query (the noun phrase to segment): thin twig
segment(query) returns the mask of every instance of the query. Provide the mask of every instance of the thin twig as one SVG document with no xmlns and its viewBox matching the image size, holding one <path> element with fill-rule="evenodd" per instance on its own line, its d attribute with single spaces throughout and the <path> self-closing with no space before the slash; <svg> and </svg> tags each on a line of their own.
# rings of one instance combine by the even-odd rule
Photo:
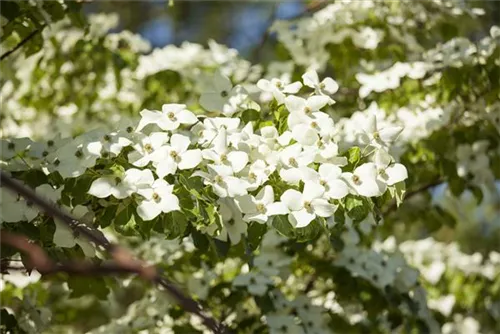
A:
<svg viewBox="0 0 500 334">
<path fill-rule="evenodd" d="M 6 52 L 0 56 L 0 61 L 2 61 L 10 55 L 19 49 L 25 44 L 39 33 L 43 30 L 42 29 L 47 25 L 42 25 L 41 27 L 36 29 L 33 31 L 16 45 L 13 49 Z"/>
<path fill-rule="evenodd" d="M 404 196 L 405 200 L 410 198 L 420 193 L 428 190 L 445 182 L 441 179 L 437 179 L 433 181 L 420 187 L 414 190 L 406 192 Z M 397 202 L 393 201 L 390 206 L 389 206 L 384 210 L 382 211 L 382 215 L 385 215 L 384 216 L 397 209 Z"/>
<path fill-rule="evenodd" d="M 102 248 L 113 258 L 115 265 L 125 272 L 136 273 L 144 279 L 155 283 L 166 289 L 179 303 L 186 311 L 194 314 L 201 318 L 205 326 L 215 333 L 230 333 L 225 326 L 203 312 L 201 305 L 191 298 L 186 296 L 168 279 L 160 275 L 156 267 L 148 265 L 142 261 L 135 259 L 130 251 L 122 247 L 110 243 L 102 233 L 95 229 L 91 229 L 84 225 L 78 223 L 78 220 L 65 212 L 54 203 L 46 200 L 42 198 L 31 189 L 23 185 L 9 176 L 4 171 L 0 171 L 2 186 L 22 196 L 27 200 L 38 206 L 49 215 L 58 219 L 74 231 L 78 233 Z M 38 270 L 49 272 L 54 269 L 53 264 L 47 261 L 36 248 L 37 246 L 33 244 L 24 242 L 18 239 L 10 240 L 12 246 L 18 249 L 25 249 L 36 257 L 31 259 L 32 263 L 37 265 Z"/>
</svg>

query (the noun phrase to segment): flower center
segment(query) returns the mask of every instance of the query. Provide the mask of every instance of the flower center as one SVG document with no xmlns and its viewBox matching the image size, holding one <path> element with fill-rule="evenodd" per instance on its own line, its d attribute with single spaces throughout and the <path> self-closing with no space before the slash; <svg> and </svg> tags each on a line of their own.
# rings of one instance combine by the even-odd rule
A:
<svg viewBox="0 0 500 334">
<path fill-rule="evenodd" d="M 325 83 L 321 82 L 319 85 L 320 90 L 321 89 L 324 89 L 326 87 Z"/>
<path fill-rule="evenodd" d="M 261 213 L 265 213 L 266 211 L 265 205 L 261 203 L 258 203 L 256 206 L 257 211 Z"/>
<path fill-rule="evenodd" d="M 108 158 L 110 155 L 110 153 L 106 151 L 105 151 L 100 155 L 104 158 Z"/>
<path fill-rule="evenodd" d="M 122 179 L 121 178 L 117 176 L 114 180 L 116 185 L 120 184 L 122 181 Z"/>
<path fill-rule="evenodd" d="M 126 128 L 126 132 L 128 133 L 132 133 L 133 129 L 133 127 L 129 126 Z"/>
<path fill-rule="evenodd" d="M 303 203 L 305 209 L 309 211 L 310 210 L 312 209 L 311 202 L 307 201 L 304 201 L 304 205 Z"/>
<path fill-rule="evenodd" d="M 354 184 L 359 185 L 361 184 L 361 180 L 360 180 L 359 176 L 355 175 L 353 175 L 352 179 L 354 183 Z"/>
<path fill-rule="evenodd" d="M 82 158 L 83 156 L 83 152 L 81 150 L 77 150 L 74 155 L 78 158 Z"/>
<path fill-rule="evenodd" d="M 374 139 L 379 140 L 380 138 L 380 136 L 379 131 L 378 133 L 377 131 L 373 133 L 373 135 Z"/>
<path fill-rule="evenodd" d="M 56 167 L 59 166 L 60 162 L 60 160 L 59 159 L 55 159 L 53 163 Z"/>
<path fill-rule="evenodd" d="M 6 147 L 10 150 L 14 150 L 15 148 L 15 144 L 11 142 L 7 144 L 9 145 Z"/>
<path fill-rule="evenodd" d="M 48 140 L 47 142 L 47 146 L 50 147 L 52 147 L 54 145 L 54 141 L 52 140 Z"/>
<path fill-rule="evenodd" d="M 295 158 L 291 157 L 290 157 L 288 162 L 289 162 L 290 165 L 294 167 L 298 167 L 298 164 Z"/>
<path fill-rule="evenodd" d="M 42 154 L 43 157 L 46 157 L 49 153 L 47 151 L 43 151 Z"/>
<path fill-rule="evenodd" d="M 275 85 L 277 88 L 281 88 L 283 85 L 281 81 L 277 81 L 275 84 Z"/>
<path fill-rule="evenodd" d="M 257 178 L 256 174 L 252 172 L 250 172 L 248 176 L 249 179 L 253 181 L 255 181 Z"/>
<path fill-rule="evenodd" d="M 228 92 L 224 90 L 224 92 L 223 90 L 220 94 L 221 96 L 222 97 L 224 98 L 228 96 Z"/>
<path fill-rule="evenodd" d="M 147 144 L 144 146 L 144 150 L 148 153 L 149 153 L 153 152 L 153 148 L 151 144 Z"/>
<path fill-rule="evenodd" d="M 107 135 L 104 135 L 103 139 L 108 142 L 112 139 L 111 138 L 110 136 L 106 134 Z"/>
<path fill-rule="evenodd" d="M 214 179 L 215 183 L 221 184 L 223 182 L 223 178 L 219 175 L 216 175 Z"/>
<path fill-rule="evenodd" d="M 178 153 L 175 151 L 171 151 L 170 154 L 171 157 L 175 159 L 178 157 Z"/>
<path fill-rule="evenodd" d="M 158 203 L 159 201 L 160 203 L 161 198 L 159 194 L 155 192 L 156 193 L 153 193 L 152 197 L 154 201 Z"/>
<path fill-rule="evenodd" d="M 174 113 L 173 112 L 169 112 L 167 115 L 168 118 L 172 121 L 174 121 L 176 118 Z"/>
<path fill-rule="evenodd" d="M 310 114 L 312 111 L 312 109 L 308 106 L 307 105 L 304 109 L 304 111 L 306 114 Z"/>
<path fill-rule="evenodd" d="M 227 155 L 224 153 L 220 155 L 220 158 L 221 162 L 227 162 Z"/>
<path fill-rule="evenodd" d="M 310 126 L 313 128 L 318 128 L 318 124 L 317 123 L 313 121 L 314 122 L 311 122 Z"/>
<path fill-rule="evenodd" d="M 328 183 L 324 180 L 322 179 L 319 181 L 320 185 L 324 186 Z"/>
</svg>

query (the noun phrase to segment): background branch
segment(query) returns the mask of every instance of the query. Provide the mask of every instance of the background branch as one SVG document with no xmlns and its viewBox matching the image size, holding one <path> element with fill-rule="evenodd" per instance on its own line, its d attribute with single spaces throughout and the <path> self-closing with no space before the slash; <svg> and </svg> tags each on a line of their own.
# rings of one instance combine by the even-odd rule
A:
<svg viewBox="0 0 500 334">
<path fill-rule="evenodd" d="M 228 329 L 223 325 L 204 313 L 201 305 L 191 298 L 184 295 L 170 280 L 160 275 L 156 267 L 148 265 L 142 261 L 135 259 L 130 251 L 122 247 L 110 243 L 102 233 L 83 224 L 57 206 L 57 204 L 46 200 L 38 195 L 35 191 L 15 180 L 2 170 L 0 173 L 2 186 L 18 194 L 39 207 L 47 214 L 59 220 L 73 230 L 102 248 L 115 260 L 112 268 L 97 268 L 85 266 L 70 266 L 66 265 L 62 267 L 54 264 L 45 254 L 44 250 L 24 238 L 20 238 L 8 233 L 4 236 L 6 232 L 2 231 L 2 242 L 21 250 L 30 255 L 31 264 L 36 267 L 42 273 L 48 273 L 66 270 L 72 273 L 83 273 L 104 271 L 113 269 L 113 272 L 134 273 L 164 288 L 171 294 L 186 311 L 194 314 L 201 318 L 205 326 L 215 333 L 229 333 Z"/>
</svg>

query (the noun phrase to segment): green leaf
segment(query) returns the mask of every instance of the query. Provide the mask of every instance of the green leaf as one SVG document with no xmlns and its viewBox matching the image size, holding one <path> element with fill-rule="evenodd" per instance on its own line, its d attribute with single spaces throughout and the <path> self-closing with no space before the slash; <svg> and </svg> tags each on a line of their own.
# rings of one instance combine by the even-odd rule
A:
<svg viewBox="0 0 500 334">
<path fill-rule="evenodd" d="M 248 233 L 247 237 L 248 243 L 251 249 L 254 250 L 260 245 L 263 235 L 266 233 L 267 229 L 267 225 L 258 223 L 256 222 L 252 222 L 249 226 L 247 232 Z"/>
<path fill-rule="evenodd" d="M 402 181 L 397 183 L 390 187 L 389 186 L 389 190 L 391 197 L 395 199 L 397 207 L 399 207 L 403 201 L 404 197 L 404 195 L 406 192 L 406 185 L 404 181 Z"/>
<path fill-rule="evenodd" d="M 135 212 L 135 209 L 132 204 L 124 205 L 122 203 L 118 209 L 114 222 L 114 226 L 122 226 L 127 224 L 132 218 Z"/>
<path fill-rule="evenodd" d="M 348 151 L 348 162 L 353 165 L 354 165 L 360 161 L 361 157 L 361 151 L 359 147 L 355 146 L 356 147 L 351 147 Z"/>
<path fill-rule="evenodd" d="M 281 234 L 289 238 L 295 238 L 295 230 L 293 226 L 290 223 L 287 215 L 276 215 L 278 216 L 274 216 L 272 223 L 273 227 Z"/>
<path fill-rule="evenodd" d="M 82 204 L 89 200 L 90 196 L 87 193 L 94 179 L 94 176 L 85 174 L 84 175 L 76 179 L 76 182 L 74 186 L 71 190 L 72 201 L 72 205 L 75 206 Z"/>
<path fill-rule="evenodd" d="M 109 226 L 113 221 L 116 215 L 118 207 L 118 205 L 112 205 L 105 208 L 105 209 L 101 211 L 100 215 L 97 216 L 97 223 L 98 223 L 100 227 L 104 228 Z"/>
<path fill-rule="evenodd" d="M 261 119 L 261 114 L 259 111 L 252 109 L 246 109 L 248 110 L 244 110 L 241 115 L 241 118 L 244 123 L 247 123 L 253 121 L 257 121 Z"/>
<path fill-rule="evenodd" d="M 480 187 L 473 185 L 469 185 L 468 190 L 470 190 L 474 196 L 478 205 L 480 205 L 482 202 L 484 197 L 482 189 Z"/>
<path fill-rule="evenodd" d="M 316 219 L 314 219 L 310 224 L 302 228 L 297 228 L 295 231 L 296 237 L 296 241 L 299 242 L 305 242 L 310 241 L 314 239 L 322 232 L 323 228 L 321 227 L 321 223 Z"/>
<path fill-rule="evenodd" d="M 210 244 L 208 237 L 204 234 L 194 229 L 192 231 L 193 244 L 194 242 L 195 247 L 203 253 L 207 252 L 209 248 Z"/>
<path fill-rule="evenodd" d="M 350 195 L 346 197 L 345 202 L 345 208 L 348 216 L 355 221 L 361 221 L 366 218 L 367 214 L 368 216 L 369 210 L 368 205 L 364 202 L 362 198 L 357 196 Z"/>
<path fill-rule="evenodd" d="M 162 228 L 164 234 L 167 239 L 174 239 L 179 237 L 183 235 L 186 230 L 188 223 L 185 215 L 181 212 L 177 211 L 173 211 L 164 215 L 163 216 L 158 223 L 161 224 Z"/>
<path fill-rule="evenodd" d="M 68 286 L 71 291 L 70 297 L 75 298 L 81 297 L 87 295 L 95 295 L 98 299 L 103 300 L 107 299 L 107 295 L 109 294 L 109 290 L 105 283 L 104 279 L 101 277 L 88 277 L 70 276 L 67 281 Z"/>
</svg>

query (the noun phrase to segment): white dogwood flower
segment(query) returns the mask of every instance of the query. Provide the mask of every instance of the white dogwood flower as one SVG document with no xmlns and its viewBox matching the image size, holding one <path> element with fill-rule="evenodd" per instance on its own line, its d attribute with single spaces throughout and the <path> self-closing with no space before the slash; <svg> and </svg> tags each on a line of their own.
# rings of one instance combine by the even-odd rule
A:
<svg viewBox="0 0 500 334">
<path fill-rule="evenodd" d="M 289 81 L 277 79 L 277 78 L 270 79 L 272 80 L 260 79 L 257 83 L 257 87 L 263 91 L 271 93 L 278 103 L 279 104 L 283 104 L 285 99 L 286 94 L 294 94 L 298 92 L 302 86 L 302 83 L 299 82 L 289 83 Z"/>
<path fill-rule="evenodd" d="M 325 96 L 312 96 L 306 99 L 292 95 L 285 97 L 285 105 L 290 113 L 297 113 L 305 115 L 309 115 L 314 112 L 321 111 L 319 110 L 329 103 L 329 97 Z"/>
<path fill-rule="evenodd" d="M 325 188 L 325 198 L 340 199 L 346 196 L 349 192 L 348 187 L 344 180 L 341 179 L 342 171 L 337 165 L 325 163 L 320 166 L 317 172 L 313 169 L 308 167 L 303 167 L 301 170 L 303 177 L 303 182 L 313 182 L 322 186 Z"/>
<path fill-rule="evenodd" d="M 314 88 L 315 94 L 320 95 L 328 96 L 333 94 L 337 92 L 340 86 L 332 78 L 328 77 L 324 78 L 320 83 L 317 72 L 314 70 L 310 70 L 301 76 L 305 85 L 309 87 Z M 335 103 L 330 97 L 330 103 Z"/>
<path fill-rule="evenodd" d="M 255 221 L 259 223 L 264 224 L 268 221 L 269 217 L 275 215 L 288 214 L 288 209 L 284 203 L 278 202 L 274 202 L 274 192 L 271 186 L 268 185 L 263 187 L 255 197 L 251 195 L 247 195 L 236 197 L 235 200 L 241 212 L 245 214 L 243 219 L 246 221 Z"/>
<path fill-rule="evenodd" d="M 366 163 L 358 167 L 352 172 L 346 172 L 342 174 L 342 178 L 346 181 L 350 188 L 351 193 L 358 195 L 369 197 L 379 196 L 382 195 L 386 185 L 378 180 L 378 174 L 377 167 L 375 163 L 369 162 L 371 163 Z"/>
<path fill-rule="evenodd" d="M 152 162 L 156 163 L 155 158 L 156 157 L 155 153 L 158 149 L 167 144 L 169 137 L 168 133 L 160 132 L 152 132 L 149 136 L 141 135 L 139 139 L 139 142 L 133 145 L 134 151 L 129 153 L 128 158 L 129 162 L 138 167 L 145 167 L 148 163 Z"/>
<path fill-rule="evenodd" d="M 367 117 L 365 122 L 361 125 L 362 131 L 358 135 L 360 142 L 366 145 L 370 145 L 379 148 L 389 148 L 403 130 L 403 127 L 399 126 L 391 126 L 380 128 L 377 122 L 376 113 L 369 113 L 368 117 Z"/>
<path fill-rule="evenodd" d="M 204 159 L 210 160 L 219 165 L 227 165 L 232 168 L 233 172 L 237 173 L 241 171 L 247 164 L 249 160 L 247 152 L 233 150 L 229 147 L 227 139 L 227 134 L 224 128 L 223 128 L 216 137 L 213 141 L 213 147 L 202 151 L 202 155 Z"/>
<path fill-rule="evenodd" d="M 150 187 L 139 189 L 137 192 L 144 197 L 144 198 L 137 207 L 137 214 L 145 221 L 152 220 L 162 213 L 167 213 L 173 211 L 180 210 L 178 197 L 173 194 L 173 185 L 171 185 L 163 179 L 157 179 L 152 183 Z"/>
<path fill-rule="evenodd" d="M 288 217 L 291 224 L 295 227 L 299 228 L 307 226 L 314 219 L 318 216 L 327 218 L 333 215 L 336 209 L 335 205 L 329 203 L 324 196 L 325 188 L 322 186 L 312 182 L 305 182 L 303 191 L 301 194 L 298 190 L 290 189 L 286 190 L 282 195 L 280 199 L 286 205 L 290 212 Z"/>
<path fill-rule="evenodd" d="M 200 171 L 193 172 L 193 176 L 199 176 L 203 178 L 205 184 L 211 185 L 213 190 L 216 195 L 222 198 L 240 196 L 247 194 L 248 183 L 241 179 L 233 175 L 233 171 L 231 167 L 226 165 L 208 165 L 207 167 L 208 173 Z"/>
<path fill-rule="evenodd" d="M 154 181 L 153 173 L 149 169 L 143 170 L 133 168 L 127 170 L 122 177 L 115 175 L 104 176 L 95 180 L 88 191 L 89 194 L 99 198 L 105 198 L 112 195 L 118 199 L 122 199 L 128 197 L 140 189 L 149 187 Z"/>
<path fill-rule="evenodd" d="M 156 151 L 154 160 L 158 162 L 156 168 L 156 172 L 158 177 L 162 178 L 167 175 L 176 173 L 177 168 L 182 170 L 191 169 L 197 166 L 202 160 L 202 154 L 200 149 L 195 149 L 187 150 L 191 142 L 188 136 L 177 134 L 173 134 L 170 140 L 170 145 L 163 146 Z"/>
<path fill-rule="evenodd" d="M 162 107 L 162 111 L 154 111 L 145 109 L 140 112 L 141 118 L 136 130 L 138 132 L 148 125 L 151 124 L 155 124 L 163 130 L 168 131 L 177 129 L 181 125 L 192 125 L 198 121 L 197 117 L 192 112 L 187 109 L 185 104 L 164 104 Z"/>
</svg>

